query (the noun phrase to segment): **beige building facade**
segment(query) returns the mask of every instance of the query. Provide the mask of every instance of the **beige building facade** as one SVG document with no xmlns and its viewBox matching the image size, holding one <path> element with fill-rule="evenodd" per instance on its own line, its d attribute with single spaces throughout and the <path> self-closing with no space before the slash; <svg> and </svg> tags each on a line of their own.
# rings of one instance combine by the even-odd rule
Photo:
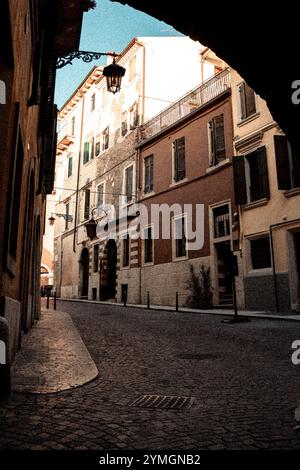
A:
<svg viewBox="0 0 300 470">
<path fill-rule="evenodd" d="M 272 117 L 264 100 L 253 92 L 236 72 L 232 70 L 232 95 L 234 132 L 236 201 L 239 205 L 240 227 L 241 233 L 240 240 L 244 275 L 245 297 L 245 307 L 248 309 L 274 311 L 294 311 L 299 309 L 300 238 L 300 173 L 295 152 Z"/>
</svg>

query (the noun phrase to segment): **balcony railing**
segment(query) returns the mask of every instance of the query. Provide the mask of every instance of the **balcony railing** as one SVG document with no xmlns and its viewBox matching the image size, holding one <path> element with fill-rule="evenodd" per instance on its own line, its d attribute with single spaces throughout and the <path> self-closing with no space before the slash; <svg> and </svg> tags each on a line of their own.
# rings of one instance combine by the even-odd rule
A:
<svg viewBox="0 0 300 470">
<path fill-rule="evenodd" d="M 58 151 L 64 151 L 70 144 L 74 142 L 74 138 L 72 130 L 72 127 L 70 123 L 66 123 L 60 130 L 58 134 L 58 138 L 57 143 Z"/>
<path fill-rule="evenodd" d="M 144 124 L 143 129 L 143 139 L 147 139 L 158 133 L 167 127 L 175 123 L 195 110 L 215 99 L 218 96 L 230 88 L 230 72 L 228 68 L 210 78 L 176 102 Z"/>
</svg>

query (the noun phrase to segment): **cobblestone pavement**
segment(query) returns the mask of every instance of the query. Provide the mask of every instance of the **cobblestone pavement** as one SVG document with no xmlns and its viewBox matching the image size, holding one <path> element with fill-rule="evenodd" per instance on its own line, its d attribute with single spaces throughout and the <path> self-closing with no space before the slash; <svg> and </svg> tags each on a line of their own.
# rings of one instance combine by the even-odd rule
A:
<svg viewBox="0 0 300 470">
<path fill-rule="evenodd" d="M 291 360 L 291 343 L 300 337 L 300 326 L 296 323 L 254 319 L 249 323 L 224 325 L 219 317 L 181 313 L 151 311 L 112 306 L 59 302 L 57 306 L 70 314 L 99 370 L 98 378 L 82 387 L 52 395 L 27 395 L 14 393 L 10 398 L 0 403 L 0 448 L 29 449 L 248 449 L 300 449 L 300 435 L 293 429 L 296 425 L 294 413 L 300 402 L 300 366 L 293 366 Z M 196 397 L 195 407 L 184 410 L 146 409 L 129 405 L 142 394 L 155 394 Z"/>
</svg>

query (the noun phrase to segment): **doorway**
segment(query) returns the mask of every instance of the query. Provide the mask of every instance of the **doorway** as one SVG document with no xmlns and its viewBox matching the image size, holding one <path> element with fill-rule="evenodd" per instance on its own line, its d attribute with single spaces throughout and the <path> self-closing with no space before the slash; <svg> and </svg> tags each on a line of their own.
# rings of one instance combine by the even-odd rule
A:
<svg viewBox="0 0 300 470">
<path fill-rule="evenodd" d="M 80 261 L 80 296 L 84 298 L 88 298 L 89 278 L 89 252 L 87 248 L 84 248 L 82 251 Z"/>
<path fill-rule="evenodd" d="M 102 300 L 115 299 L 116 291 L 117 267 L 117 246 L 115 240 L 111 239 L 107 243 L 104 251 L 104 255 L 100 262 L 100 299 Z"/>
<path fill-rule="evenodd" d="M 230 270 L 230 266 L 229 261 L 231 252 L 231 248 L 230 241 L 225 241 L 227 242 L 216 243 L 217 263 L 217 268 L 218 282 L 217 282 L 219 297 L 219 305 L 231 307 L 233 303 L 232 278 Z"/>
</svg>

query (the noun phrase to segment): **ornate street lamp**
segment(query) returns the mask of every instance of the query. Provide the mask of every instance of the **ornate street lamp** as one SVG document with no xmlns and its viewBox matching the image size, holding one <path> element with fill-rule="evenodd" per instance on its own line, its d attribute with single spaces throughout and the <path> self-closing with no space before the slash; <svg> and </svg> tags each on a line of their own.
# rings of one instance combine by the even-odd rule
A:
<svg viewBox="0 0 300 470">
<path fill-rule="evenodd" d="M 97 222 L 93 219 L 95 218 L 91 218 L 89 221 L 84 224 L 84 225 L 86 229 L 88 238 L 91 240 L 93 240 L 95 237 L 96 239 L 96 234 Z"/>
<path fill-rule="evenodd" d="M 76 58 L 82 59 L 85 63 L 91 62 L 94 60 L 99 60 L 102 55 L 109 56 L 113 56 L 113 62 L 109 65 L 103 68 L 103 74 L 106 78 L 107 84 L 107 90 L 114 94 L 120 90 L 122 78 L 125 75 L 126 69 L 116 63 L 116 58 L 118 54 L 111 52 L 107 53 L 86 51 L 73 51 L 73 52 L 59 56 L 57 58 L 56 64 L 56 68 L 59 69 L 65 66 L 65 65 L 72 64 L 73 60 Z"/>
<path fill-rule="evenodd" d="M 115 94 L 115 93 L 120 91 L 122 78 L 125 75 L 126 69 L 115 63 L 115 57 L 114 55 L 113 61 L 114 62 L 107 66 L 103 69 L 103 74 L 106 78 L 107 84 L 107 90 L 112 93 Z"/>
</svg>

